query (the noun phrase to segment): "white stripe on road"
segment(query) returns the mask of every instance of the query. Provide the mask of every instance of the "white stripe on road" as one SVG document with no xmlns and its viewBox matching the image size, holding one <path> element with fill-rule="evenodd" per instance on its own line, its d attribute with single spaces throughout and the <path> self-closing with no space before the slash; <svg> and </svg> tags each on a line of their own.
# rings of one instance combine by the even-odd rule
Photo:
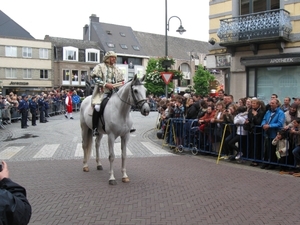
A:
<svg viewBox="0 0 300 225">
<path fill-rule="evenodd" d="M 155 155 L 164 154 L 173 154 L 169 152 L 167 152 L 167 151 L 160 148 L 155 145 L 148 142 L 141 142 L 145 147 Z"/>
<path fill-rule="evenodd" d="M 4 151 L 0 152 L 0 160 L 7 159 L 9 159 L 19 152 L 20 150 L 24 148 L 24 146 L 16 147 L 18 146 L 13 146 L 6 148 Z"/>
<path fill-rule="evenodd" d="M 120 156 L 121 156 L 121 143 L 120 142 L 118 143 L 114 143 L 114 151 L 115 155 Z M 133 155 L 131 151 L 127 148 L 126 147 L 126 151 L 127 155 Z"/>
<path fill-rule="evenodd" d="M 54 154 L 59 146 L 59 144 L 47 144 L 43 146 L 43 148 L 34 155 L 33 158 L 51 158 Z"/>
<path fill-rule="evenodd" d="M 80 143 L 78 143 L 76 149 L 75 153 L 75 157 L 83 157 L 83 153 L 82 144 Z M 116 156 L 121 156 L 121 143 L 114 143 L 114 152 Z M 92 158 L 93 156 L 93 155 L 97 155 L 95 154 L 94 153 L 95 149 L 95 148 L 96 147 L 92 146 L 93 147 L 91 155 Z M 127 148 L 127 152 L 126 150 L 127 155 L 133 155 L 131 151 Z"/>
<path fill-rule="evenodd" d="M 75 153 L 75 157 L 83 157 L 84 155 L 82 147 L 82 143 L 78 143 L 76 149 Z M 93 152 L 95 151 L 94 146 L 91 153 L 91 157 L 93 157 Z"/>
</svg>

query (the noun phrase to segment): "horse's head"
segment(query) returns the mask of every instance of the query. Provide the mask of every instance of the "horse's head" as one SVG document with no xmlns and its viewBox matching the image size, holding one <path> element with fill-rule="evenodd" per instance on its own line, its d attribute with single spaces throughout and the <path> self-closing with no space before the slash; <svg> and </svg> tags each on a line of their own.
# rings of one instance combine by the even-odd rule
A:
<svg viewBox="0 0 300 225">
<path fill-rule="evenodd" d="M 150 107 L 147 101 L 146 96 L 146 89 L 144 86 L 143 82 L 145 78 L 145 76 L 144 76 L 140 79 L 137 78 L 137 76 L 136 74 L 131 82 L 131 92 L 134 103 L 134 104 L 140 111 L 142 115 L 147 116 L 148 116 L 150 111 Z"/>
</svg>

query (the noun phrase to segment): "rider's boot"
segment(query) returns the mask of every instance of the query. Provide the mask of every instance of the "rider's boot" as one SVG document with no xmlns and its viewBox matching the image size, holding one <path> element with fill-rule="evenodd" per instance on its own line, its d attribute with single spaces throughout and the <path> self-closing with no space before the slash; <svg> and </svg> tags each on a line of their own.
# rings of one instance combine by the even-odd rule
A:
<svg viewBox="0 0 300 225">
<path fill-rule="evenodd" d="M 99 116 L 98 117 L 99 112 L 98 112 L 94 109 L 92 117 L 93 131 L 93 136 L 98 136 L 99 134 L 98 130 L 98 126 Z"/>
<path fill-rule="evenodd" d="M 130 133 L 132 133 L 136 131 L 136 129 L 132 127 L 130 130 Z"/>
</svg>

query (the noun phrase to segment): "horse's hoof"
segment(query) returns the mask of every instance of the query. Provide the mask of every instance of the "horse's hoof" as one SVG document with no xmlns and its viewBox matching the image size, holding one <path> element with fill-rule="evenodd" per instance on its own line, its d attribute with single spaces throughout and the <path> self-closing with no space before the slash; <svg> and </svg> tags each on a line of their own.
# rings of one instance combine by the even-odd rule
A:
<svg viewBox="0 0 300 225">
<path fill-rule="evenodd" d="M 116 180 L 109 180 L 109 185 L 116 185 L 117 184 Z"/>
<path fill-rule="evenodd" d="M 97 168 L 97 170 L 103 170 L 103 169 L 102 165 L 98 165 Z"/>
<path fill-rule="evenodd" d="M 89 168 L 88 167 L 84 167 L 83 170 L 85 172 L 89 172 Z"/>
<path fill-rule="evenodd" d="M 130 181 L 128 177 L 124 178 L 122 178 L 122 182 L 125 183 L 129 183 Z"/>
</svg>

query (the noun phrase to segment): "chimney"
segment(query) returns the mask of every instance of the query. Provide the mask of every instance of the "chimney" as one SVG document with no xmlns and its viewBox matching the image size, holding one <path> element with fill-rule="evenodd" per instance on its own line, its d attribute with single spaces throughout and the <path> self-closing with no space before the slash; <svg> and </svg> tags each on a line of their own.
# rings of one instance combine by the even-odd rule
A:
<svg viewBox="0 0 300 225">
<path fill-rule="evenodd" d="M 89 27 L 87 24 L 83 27 L 83 39 L 86 39 L 84 38 L 88 31 Z"/>
<path fill-rule="evenodd" d="M 96 16 L 96 14 L 92 14 L 89 18 L 90 18 L 90 22 L 98 22 L 99 24 L 99 17 Z"/>
</svg>

